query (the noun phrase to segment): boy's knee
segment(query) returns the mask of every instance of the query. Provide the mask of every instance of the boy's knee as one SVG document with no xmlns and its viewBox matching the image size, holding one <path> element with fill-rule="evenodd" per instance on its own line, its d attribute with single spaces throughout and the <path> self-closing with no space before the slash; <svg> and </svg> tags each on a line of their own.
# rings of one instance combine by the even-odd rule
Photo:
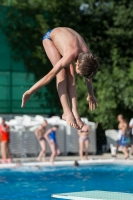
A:
<svg viewBox="0 0 133 200">
<path fill-rule="evenodd" d="M 42 152 L 45 153 L 45 149 L 42 149 Z"/>
<path fill-rule="evenodd" d="M 54 157 L 56 155 L 56 151 L 55 150 L 52 154 Z"/>
</svg>

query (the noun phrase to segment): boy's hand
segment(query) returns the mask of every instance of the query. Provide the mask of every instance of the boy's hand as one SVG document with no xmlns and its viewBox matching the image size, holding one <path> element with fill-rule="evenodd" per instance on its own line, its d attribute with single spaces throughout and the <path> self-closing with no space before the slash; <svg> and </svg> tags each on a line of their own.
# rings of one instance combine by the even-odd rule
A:
<svg viewBox="0 0 133 200">
<path fill-rule="evenodd" d="M 94 111 L 95 109 L 98 105 L 97 101 L 94 95 L 87 95 L 89 96 L 85 99 L 89 102 L 89 108 L 92 112 L 93 109 Z"/>
<path fill-rule="evenodd" d="M 25 105 L 25 104 L 29 99 L 31 95 L 28 90 L 23 94 L 21 107 L 23 108 Z"/>
</svg>

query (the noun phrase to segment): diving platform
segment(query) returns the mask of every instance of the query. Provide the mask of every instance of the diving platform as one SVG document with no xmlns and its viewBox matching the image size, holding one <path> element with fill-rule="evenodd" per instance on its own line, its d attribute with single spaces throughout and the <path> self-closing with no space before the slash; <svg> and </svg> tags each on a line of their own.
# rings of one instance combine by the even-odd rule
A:
<svg viewBox="0 0 133 200">
<path fill-rule="evenodd" d="M 133 200 L 133 194 L 127 193 L 114 192 L 100 191 L 84 191 L 82 192 L 77 192 L 67 193 L 53 194 L 52 197 L 55 198 L 63 199 L 76 200 Z"/>
</svg>

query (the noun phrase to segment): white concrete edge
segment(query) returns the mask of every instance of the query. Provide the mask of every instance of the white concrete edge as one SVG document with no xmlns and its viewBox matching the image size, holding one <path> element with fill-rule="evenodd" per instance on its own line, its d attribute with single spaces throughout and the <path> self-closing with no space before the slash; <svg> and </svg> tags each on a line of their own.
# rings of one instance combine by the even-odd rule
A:
<svg viewBox="0 0 133 200">
<path fill-rule="evenodd" d="M 87 165 L 87 164 L 91 165 L 95 164 L 93 165 L 98 164 L 98 165 L 101 164 L 99 165 L 106 164 L 130 164 L 128 165 L 132 164 L 133 166 L 133 160 L 123 160 L 109 159 L 103 160 L 99 159 L 97 160 L 92 160 L 82 161 L 78 161 L 79 165 Z M 30 166 L 28 167 L 33 166 L 49 166 L 53 167 L 52 166 L 50 162 L 28 162 L 26 163 L 21 163 L 20 167 L 21 166 L 26 166 L 24 167 L 28 166 L 26 167 Z M 75 161 L 55 161 L 54 164 L 55 168 L 57 166 L 73 166 L 74 162 Z M 0 169 L 9 168 L 14 168 L 18 167 L 16 165 L 16 163 L 12 163 L 8 164 L 0 164 Z"/>
<path fill-rule="evenodd" d="M 53 198 L 67 199 L 71 200 L 69 199 L 74 200 L 86 200 L 84 199 L 89 200 L 101 200 L 103 199 L 98 199 L 94 198 L 96 199 L 92 198 L 86 198 L 80 197 L 76 197 L 69 195 L 71 196 L 66 196 L 53 194 L 52 197 Z M 110 198 L 110 200 L 111 200 L 111 199 Z"/>
</svg>

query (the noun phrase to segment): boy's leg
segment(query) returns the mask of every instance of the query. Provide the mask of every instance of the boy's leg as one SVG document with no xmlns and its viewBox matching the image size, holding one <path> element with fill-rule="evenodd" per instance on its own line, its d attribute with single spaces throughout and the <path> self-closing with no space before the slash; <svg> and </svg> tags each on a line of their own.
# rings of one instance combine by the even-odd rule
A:
<svg viewBox="0 0 133 200">
<path fill-rule="evenodd" d="M 7 142 L 3 141 L 1 143 L 1 153 L 2 159 L 6 161 L 7 158 L 6 153 L 6 143 Z"/>
<path fill-rule="evenodd" d="M 127 151 L 126 147 L 122 147 L 122 152 L 124 153 L 125 157 L 126 160 L 129 156 L 128 152 Z"/>
<path fill-rule="evenodd" d="M 131 146 L 132 152 L 132 156 L 133 154 L 133 143 Z"/>
<path fill-rule="evenodd" d="M 11 154 L 9 144 L 9 142 L 7 142 L 6 145 L 7 157 L 11 159 Z"/>
<path fill-rule="evenodd" d="M 89 147 L 89 139 L 85 140 L 84 144 L 85 142 L 85 153 L 86 159 L 88 159 L 88 155 Z"/>
<path fill-rule="evenodd" d="M 51 152 L 50 161 L 52 165 L 54 164 L 54 160 L 56 156 L 56 146 L 54 141 L 52 141 L 50 142 L 50 146 Z"/>
<path fill-rule="evenodd" d="M 57 87 L 58 92 L 63 109 L 65 115 L 65 119 L 69 125 L 75 128 L 78 128 L 78 126 L 72 112 L 71 112 L 70 108 L 68 104 L 67 91 L 67 85 L 66 74 L 65 69 L 62 69 L 57 75 L 56 77 Z M 61 59 L 61 55 L 60 54 L 53 43 L 53 42 L 47 39 L 46 39 L 44 40 L 43 41 L 43 45 L 47 55 L 53 66 L 53 68 L 60 59 Z"/>
<path fill-rule="evenodd" d="M 119 145 L 117 141 L 116 148 L 116 152 L 114 156 L 116 157 L 118 153 L 118 149 L 120 145 Z"/>
<path fill-rule="evenodd" d="M 45 161 L 45 156 L 46 148 L 45 141 L 43 140 L 41 141 L 39 141 L 41 148 L 41 150 L 38 157 L 37 158 L 38 161 L 40 161 L 43 156 L 43 161 Z"/>
<path fill-rule="evenodd" d="M 61 154 L 59 153 L 61 153 L 57 143 L 56 144 L 56 154 L 57 156 Z"/>
<path fill-rule="evenodd" d="M 43 150 L 41 150 L 36 160 L 39 161 L 41 161 L 42 151 Z"/>
<path fill-rule="evenodd" d="M 80 129 L 81 127 L 82 129 L 83 123 L 81 120 L 77 110 L 77 101 L 76 92 L 75 77 L 75 73 L 73 65 L 71 64 L 70 66 L 66 68 L 67 80 L 67 87 L 69 98 L 70 103 L 73 114 Z"/>
<path fill-rule="evenodd" d="M 84 143 L 82 139 L 82 138 L 79 137 L 79 155 L 81 160 L 84 160 L 83 153 L 84 147 Z"/>
</svg>

